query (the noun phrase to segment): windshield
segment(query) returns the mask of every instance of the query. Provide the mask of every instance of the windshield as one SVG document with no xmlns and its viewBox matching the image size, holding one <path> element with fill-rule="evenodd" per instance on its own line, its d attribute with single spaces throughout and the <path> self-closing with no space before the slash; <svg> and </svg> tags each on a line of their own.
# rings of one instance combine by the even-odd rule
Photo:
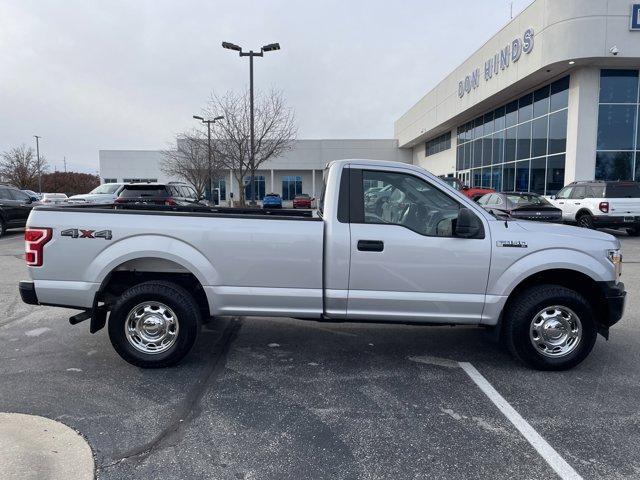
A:
<svg viewBox="0 0 640 480">
<path fill-rule="evenodd" d="M 114 194 L 120 188 L 120 184 L 102 184 L 91 191 L 90 194 Z"/>
<path fill-rule="evenodd" d="M 533 205 L 544 206 L 551 205 L 544 197 L 532 194 L 510 194 L 506 196 L 510 204 L 516 208 L 522 206 L 528 206 Z"/>
</svg>

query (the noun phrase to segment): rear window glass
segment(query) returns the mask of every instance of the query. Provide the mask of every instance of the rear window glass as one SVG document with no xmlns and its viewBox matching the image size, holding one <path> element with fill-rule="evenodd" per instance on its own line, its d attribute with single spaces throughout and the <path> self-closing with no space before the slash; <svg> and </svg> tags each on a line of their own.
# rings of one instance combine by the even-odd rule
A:
<svg viewBox="0 0 640 480">
<path fill-rule="evenodd" d="M 615 184 L 616 183 L 608 184 L 606 188 L 606 198 L 640 198 L 640 188 L 639 184 L 634 182 L 633 183 L 629 183 Z"/>
<path fill-rule="evenodd" d="M 121 192 L 120 197 L 123 198 L 152 197 L 167 197 L 168 195 L 165 186 L 128 186 Z"/>
</svg>

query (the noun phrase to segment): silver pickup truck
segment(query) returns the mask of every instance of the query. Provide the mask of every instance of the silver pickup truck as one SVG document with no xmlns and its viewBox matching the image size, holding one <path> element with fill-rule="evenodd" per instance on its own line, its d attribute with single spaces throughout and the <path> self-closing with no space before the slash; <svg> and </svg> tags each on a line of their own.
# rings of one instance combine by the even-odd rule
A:
<svg viewBox="0 0 640 480">
<path fill-rule="evenodd" d="M 31 212 L 25 234 L 26 259 L 31 280 L 20 282 L 19 290 L 25 303 L 58 306 L 84 310 L 70 318 L 72 324 L 89 319 L 91 333 L 107 325 L 113 347 L 126 361 L 141 367 L 165 367 L 178 362 L 192 349 L 202 318 L 221 316 L 281 316 L 318 321 L 391 322 L 431 325 L 476 325 L 491 328 L 517 358 L 535 368 L 553 370 L 572 368 L 590 353 L 599 332 L 605 337 L 623 313 L 626 293 L 620 280 L 622 256 L 618 239 L 606 233 L 567 226 L 498 219 L 430 173 L 413 165 L 367 160 L 342 160 L 329 163 L 324 174 L 324 190 L 317 213 L 153 206 L 65 207 L 37 207 Z M 384 190 L 384 202 L 375 193 Z"/>
</svg>

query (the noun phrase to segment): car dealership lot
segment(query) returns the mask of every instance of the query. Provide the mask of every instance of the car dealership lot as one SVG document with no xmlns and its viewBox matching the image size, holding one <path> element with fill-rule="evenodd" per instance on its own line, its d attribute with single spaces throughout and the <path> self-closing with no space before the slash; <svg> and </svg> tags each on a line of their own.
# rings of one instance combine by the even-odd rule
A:
<svg viewBox="0 0 640 480">
<path fill-rule="evenodd" d="M 624 319 L 612 329 L 609 343 L 600 338 L 586 362 L 569 372 L 538 372 L 522 367 L 478 328 L 424 327 L 307 322 L 284 319 L 223 319 L 206 325 L 195 350 L 178 368 L 142 371 L 122 361 L 112 349 L 105 330 L 91 336 L 85 323 L 72 328 L 66 319 L 74 311 L 24 305 L 18 297 L 17 282 L 26 277 L 21 232 L 11 231 L 0 240 L 0 386 L 0 411 L 36 414 L 58 420 L 82 432 L 94 450 L 99 478 L 475 478 L 501 477 L 542 478 L 554 477 L 553 469 L 456 362 L 470 362 L 568 465 L 584 478 L 631 478 L 640 476 L 640 352 L 640 300 L 640 240 L 621 236 L 625 258 L 623 278 L 630 296 Z"/>
</svg>

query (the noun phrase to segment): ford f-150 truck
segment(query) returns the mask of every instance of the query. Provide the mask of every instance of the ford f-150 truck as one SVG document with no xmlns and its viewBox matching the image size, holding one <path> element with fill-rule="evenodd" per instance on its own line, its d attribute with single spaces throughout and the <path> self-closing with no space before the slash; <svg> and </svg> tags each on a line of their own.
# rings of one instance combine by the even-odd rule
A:
<svg viewBox="0 0 640 480">
<path fill-rule="evenodd" d="M 417 166 L 369 160 L 341 160 L 330 163 L 324 173 L 325 186 L 316 214 L 291 210 L 245 210 L 197 207 L 145 206 L 79 207 L 36 207 L 30 215 L 25 233 L 26 259 L 31 280 L 19 283 L 20 294 L 25 303 L 60 306 L 83 310 L 69 319 L 74 324 L 89 319 L 91 333 L 107 325 L 113 347 L 126 361 L 144 368 L 174 365 L 188 353 L 194 343 L 202 318 L 221 316 L 282 316 L 328 322 L 363 321 L 440 325 L 446 324 L 486 326 L 502 339 L 516 357 L 534 368 L 553 370 L 572 368 L 590 353 L 599 332 L 607 338 L 609 329 L 623 314 L 626 293 L 620 279 L 622 257 L 618 240 L 610 234 L 568 226 L 498 219 L 441 180 Z M 368 190 L 389 187 L 390 191 L 381 209 L 364 201 Z"/>
</svg>

